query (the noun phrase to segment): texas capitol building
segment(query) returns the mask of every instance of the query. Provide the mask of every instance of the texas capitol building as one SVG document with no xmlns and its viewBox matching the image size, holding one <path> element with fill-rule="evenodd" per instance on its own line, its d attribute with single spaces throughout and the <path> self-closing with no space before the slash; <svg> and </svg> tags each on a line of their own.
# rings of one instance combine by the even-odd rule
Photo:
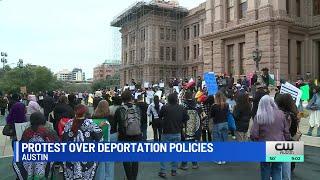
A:
<svg viewBox="0 0 320 180">
<path fill-rule="evenodd" d="M 254 72 L 256 68 L 253 58 L 254 53 L 261 57 L 259 65 L 260 69 L 265 67 L 269 69 L 271 74 L 278 74 L 279 78 L 295 81 L 297 77 L 306 77 L 306 73 L 312 78 L 319 78 L 320 64 L 320 0 L 208 0 L 189 10 L 178 5 L 178 1 L 153 0 L 149 2 L 142 1 L 132 5 L 111 22 L 112 26 L 119 27 L 122 35 L 121 78 L 121 86 L 135 78 L 136 82 L 158 82 L 162 80 L 167 81 L 171 78 L 178 78 L 203 76 L 203 72 L 213 71 L 219 74 L 233 74 L 236 78 Z"/>
</svg>

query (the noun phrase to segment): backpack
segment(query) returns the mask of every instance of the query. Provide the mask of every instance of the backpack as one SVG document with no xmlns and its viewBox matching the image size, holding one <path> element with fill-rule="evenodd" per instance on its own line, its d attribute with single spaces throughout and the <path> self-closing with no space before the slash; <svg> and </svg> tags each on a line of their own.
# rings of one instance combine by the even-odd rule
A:
<svg viewBox="0 0 320 180">
<path fill-rule="evenodd" d="M 189 109 L 191 110 L 187 110 L 187 113 L 189 117 L 189 119 L 186 123 L 185 131 L 186 139 L 186 140 L 190 139 L 194 139 L 198 130 L 200 129 L 200 117 L 198 113 L 199 112 L 193 109 Z"/>
<path fill-rule="evenodd" d="M 126 135 L 132 136 L 135 135 L 140 135 L 141 133 L 141 118 L 138 110 L 136 106 L 134 104 L 133 106 L 129 108 L 128 106 L 124 105 L 125 113 L 125 119 L 124 126 L 126 130 Z"/>
</svg>

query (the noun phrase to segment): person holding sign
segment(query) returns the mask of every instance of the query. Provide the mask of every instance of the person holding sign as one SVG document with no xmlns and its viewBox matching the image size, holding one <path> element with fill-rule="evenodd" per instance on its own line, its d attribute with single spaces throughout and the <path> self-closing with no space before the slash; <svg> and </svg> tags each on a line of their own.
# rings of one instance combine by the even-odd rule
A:
<svg viewBox="0 0 320 180">
<path fill-rule="evenodd" d="M 84 105 L 80 104 L 75 107 L 75 117 L 66 123 L 63 134 L 62 139 L 63 142 L 78 142 L 80 139 L 84 142 L 100 142 L 103 137 L 103 133 L 101 128 L 107 124 L 102 122 L 99 126 L 85 116 L 88 114 L 88 108 Z M 90 180 L 94 179 L 98 165 L 98 162 L 64 162 L 64 179 L 83 179 Z"/>
<path fill-rule="evenodd" d="M 97 107 L 92 117 L 94 123 L 98 125 L 102 125 L 103 137 L 103 139 L 106 143 L 110 140 L 114 142 L 118 140 L 114 139 L 110 139 L 110 123 L 108 122 L 111 117 L 110 118 L 110 114 L 109 103 L 105 100 L 103 100 L 99 102 Z M 100 162 L 97 171 L 95 178 L 95 179 L 100 180 L 113 180 L 114 178 L 114 162 Z"/>
</svg>

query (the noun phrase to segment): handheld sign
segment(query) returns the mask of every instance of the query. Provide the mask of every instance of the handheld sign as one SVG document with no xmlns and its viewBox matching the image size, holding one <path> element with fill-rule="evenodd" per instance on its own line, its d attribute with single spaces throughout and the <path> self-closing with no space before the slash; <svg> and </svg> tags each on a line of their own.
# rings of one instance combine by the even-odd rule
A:
<svg viewBox="0 0 320 180">
<path fill-rule="evenodd" d="M 309 95 L 310 89 L 310 88 L 308 84 L 306 85 L 305 85 L 301 87 L 300 88 L 300 89 L 302 92 L 301 100 L 306 101 L 308 101 L 310 98 L 310 93 Z"/>
<path fill-rule="evenodd" d="M 103 137 L 104 141 L 110 141 L 110 125 L 108 121 L 106 120 L 108 119 L 92 119 L 92 120 L 95 124 L 99 126 L 101 123 L 101 122 L 105 122 L 107 124 L 100 129 L 102 129 Z"/>
<path fill-rule="evenodd" d="M 131 86 L 130 85 L 129 90 L 133 91 L 131 90 L 135 90 L 135 86 L 133 86 L 135 85 Z"/>
<path fill-rule="evenodd" d="M 144 84 L 144 88 L 149 88 L 149 82 L 145 82 Z"/>
<path fill-rule="evenodd" d="M 164 86 L 164 83 L 159 83 L 159 87 L 162 88 L 164 88 L 165 84 Z"/>
<path fill-rule="evenodd" d="M 208 91 L 208 95 L 215 95 L 218 91 L 218 86 L 216 80 L 215 73 L 213 72 L 208 72 L 204 74 L 204 78 L 206 86 Z"/>
<path fill-rule="evenodd" d="M 298 88 L 291 84 L 287 82 L 286 83 L 281 85 L 280 94 L 289 94 L 292 96 L 293 100 L 295 100 L 297 108 L 299 106 L 301 97 L 302 95 L 302 91 Z"/>
</svg>

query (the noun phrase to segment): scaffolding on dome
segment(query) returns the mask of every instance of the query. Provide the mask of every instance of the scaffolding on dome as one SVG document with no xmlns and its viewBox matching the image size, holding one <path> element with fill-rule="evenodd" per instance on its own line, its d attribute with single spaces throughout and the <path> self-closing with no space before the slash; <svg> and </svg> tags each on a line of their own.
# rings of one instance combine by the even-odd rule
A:
<svg viewBox="0 0 320 180">
<path fill-rule="evenodd" d="M 163 19 L 161 23 L 155 24 L 165 27 L 173 20 L 178 23 L 175 23 L 176 37 L 178 40 L 178 32 L 180 28 L 182 18 L 188 15 L 189 10 L 185 8 L 178 5 L 177 1 L 153 0 L 149 2 L 143 1 L 136 2 L 123 11 L 117 16 L 114 19 L 111 23 L 111 26 L 118 27 L 123 27 L 129 24 L 135 25 L 136 32 L 140 33 L 140 25 L 144 23 L 145 21 L 149 21 L 151 16 L 151 24 L 154 25 L 157 17 L 162 17 Z M 140 80 L 147 75 L 154 82 L 161 79 L 168 82 L 170 77 L 174 77 L 173 73 L 175 70 L 176 76 L 181 76 L 181 71 L 179 68 L 178 59 L 175 63 L 171 62 L 165 62 L 165 60 L 161 63 L 155 61 L 155 56 L 147 61 L 147 63 L 140 64 L 141 62 L 136 63 L 138 58 L 135 58 L 133 64 L 130 64 L 132 68 L 136 68 L 135 74 L 143 74 Z M 129 70 L 124 75 L 132 78 L 133 70 L 127 69 Z M 154 49 L 147 51 L 153 53 L 161 51 L 155 48 Z M 160 79 L 156 79 L 155 71 L 159 71 Z M 144 65 L 149 65 L 150 68 L 148 73 L 145 68 L 144 70 Z M 176 57 L 178 57 L 178 47 L 176 47 Z M 138 53 L 136 50 L 135 57 L 138 57 Z M 135 46 L 139 46 L 136 40 Z M 148 15 L 148 18 L 142 18 L 147 15 Z M 160 72 L 164 73 L 161 76 Z M 172 25 L 169 26 L 173 27 Z"/>
</svg>

